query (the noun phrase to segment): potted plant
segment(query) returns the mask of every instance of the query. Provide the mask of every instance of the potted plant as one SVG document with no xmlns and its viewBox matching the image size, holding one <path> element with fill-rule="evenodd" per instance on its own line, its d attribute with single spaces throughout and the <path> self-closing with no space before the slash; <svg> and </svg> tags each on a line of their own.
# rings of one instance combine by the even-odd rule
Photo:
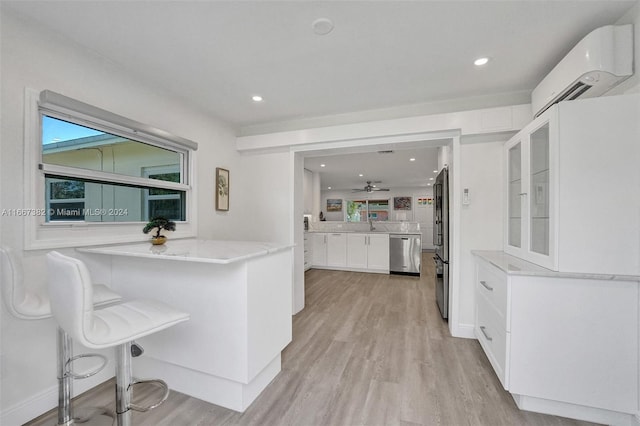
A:
<svg viewBox="0 0 640 426">
<path fill-rule="evenodd" d="M 155 245 L 160 245 L 166 243 L 166 237 L 160 234 L 162 230 L 175 231 L 176 227 L 176 223 L 172 221 L 163 217 L 155 217 L 148 222 L 143 229 L 143 233 L 147 234 L 154 229 L 156 229 L 156 233 L 153 236 L 151 242 Z"/>
</svg>

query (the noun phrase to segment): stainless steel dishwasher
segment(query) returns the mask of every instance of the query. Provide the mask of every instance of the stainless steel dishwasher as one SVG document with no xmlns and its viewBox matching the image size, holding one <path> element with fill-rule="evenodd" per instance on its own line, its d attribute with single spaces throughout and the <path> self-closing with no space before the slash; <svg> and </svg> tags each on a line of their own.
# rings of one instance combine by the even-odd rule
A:
<svg viewBox="0 0 640 426">
<path fill-rule="evenodd" d="M 390 265 L 390 273 L 395 274 L 400 274 L 418 276 L 420 275 L 421 257 L 421 234 L 390 234 L 389 241 Z"/>
</svg>

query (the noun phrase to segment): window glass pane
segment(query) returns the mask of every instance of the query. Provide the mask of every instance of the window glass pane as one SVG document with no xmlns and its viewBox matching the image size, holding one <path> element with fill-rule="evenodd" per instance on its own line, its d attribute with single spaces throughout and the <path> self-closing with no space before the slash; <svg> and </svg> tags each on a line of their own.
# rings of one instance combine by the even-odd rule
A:
<svg viewBox="0 0 640 426">
<path fill-rule="evenodd" d="M 367 220 L 366 200 L 354 200 L 352 201 L 347 201 L 347 221 L 352 222 L 358 222 Z"/>
<path fill-rule="evenodd" d="M 47 222 L 74 220 L 83 220 L 87 222 L 131 222 L 148 221 L 151 217 L 160 216 L 173 220 L 185 221 L 185 210 L 186 192 L 174 190 L 169 194 L 152 196 L 148 193 L 156 188 L 134 187 L 91 182 L 87 180 L 77 179 L 63 179 L 46 176 L 47 191 L 46 198 Z M 83 188 L 82 197 L 52 198 L 59 195 L 58 188 Z M 79 190 L 72 193 L 77 195 L 81 194 Z M 63 191 L 63 195 L 70 195 L 71 193 Z"/>
<path fill-rule="evenodd" d="M 59 181 L 52 181 L 49 186 L 50 190 L 50 197 L 52 200 L 71 199 L 75 199 L 84 198 L 85 188 L 84 182 L 75 181 L 67 180 L 61 180 Z"/>
<path fill-rule="evenodd" d="M 153 179 L 181 182 L 180 175 L 180 166 L 182 162 L 182 154 L 178 152 L 92 129 L 87 127 L 44 115 L 42 115 L 42 159 L 43 163 L 114 173 L 128 176 L 143 177 L 145 168 L 161 166 L 174 168 L 177 173 L 163 173 L 155 175 Z"/>
<path fill-rule="evenodd" d="M 369 208 L 369 219 L 377 221 L 388 221 L 389 217 L 389 202 L 388 198 L 383 200 L 368 200 Z"/>
</svg>

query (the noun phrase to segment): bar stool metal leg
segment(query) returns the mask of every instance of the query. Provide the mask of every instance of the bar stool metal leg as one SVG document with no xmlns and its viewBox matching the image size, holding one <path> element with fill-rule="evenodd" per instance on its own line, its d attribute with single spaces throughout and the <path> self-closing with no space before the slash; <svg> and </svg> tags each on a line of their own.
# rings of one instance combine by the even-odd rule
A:
<svg viewBox="0 0 640 426">
<path fill-rule="evenodd" d="M 131 426 L 132 422 L 132 413 L 130 409 L 131 397 L 132 376 L 131 353 L 131 342 L 116 346 L 115 350 L 116 362 L 116 406 L 117 422 L 118 426 Z"/>
<path fill-rule="evenodd" d="M 57 332 L 57 347 L 58 351 L 57 358 L 58 398 L 58 426 L 65 426 L 73 424 L 73 414 L 71 402 L 72 388 L 73 378 L 67 373 L 67 363 L 72 357 L 72 341 L 70 336 L 62 329 L 58 327 Z"/>
</svg>

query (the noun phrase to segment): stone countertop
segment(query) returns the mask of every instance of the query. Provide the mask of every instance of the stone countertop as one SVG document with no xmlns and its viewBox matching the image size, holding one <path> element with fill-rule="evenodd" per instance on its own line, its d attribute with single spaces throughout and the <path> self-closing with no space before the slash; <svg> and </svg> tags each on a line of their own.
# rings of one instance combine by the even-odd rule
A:
<svg viewBox="0 0 640 426">
<path fill-rule="evenodd" d="M 157 246 L 147 243 L 120 244 L 101 247 L 77 248 L 79 252 L 123 256 L 183 261 L 223 264 L 228 264 L 274 253 L 292 248 L 293 245 L 264 242 L 244 241 L 232 241 L 189 239 L 168 240 L 164 245 Z"/>
<path fill-rule="evenodd" d="M 391 234 L 406 235 L 421 235 L 421 231 L 399 231 L 377 230 L 370 231 L 368 230 L 310 230 L 306 231 L 306 233 L 325 233 L 329 234 L 334 233 L 367 233 L 382 234 L 386 234 L 393 235 Z"/>
<path fill-rule="evenodd" d="M 603 280 L 634 281 L 640 281 L 640 276 L 619 275 L 611 274 L 600 274 L 569 272 L 559 272 L 550 270 L 510 255 L 502 251 L 472 250 L 472 254 L 484 260 L 509 275 L 530 276 L 536 276 L 558 278 L 592 279 Z"/>
</svg>

